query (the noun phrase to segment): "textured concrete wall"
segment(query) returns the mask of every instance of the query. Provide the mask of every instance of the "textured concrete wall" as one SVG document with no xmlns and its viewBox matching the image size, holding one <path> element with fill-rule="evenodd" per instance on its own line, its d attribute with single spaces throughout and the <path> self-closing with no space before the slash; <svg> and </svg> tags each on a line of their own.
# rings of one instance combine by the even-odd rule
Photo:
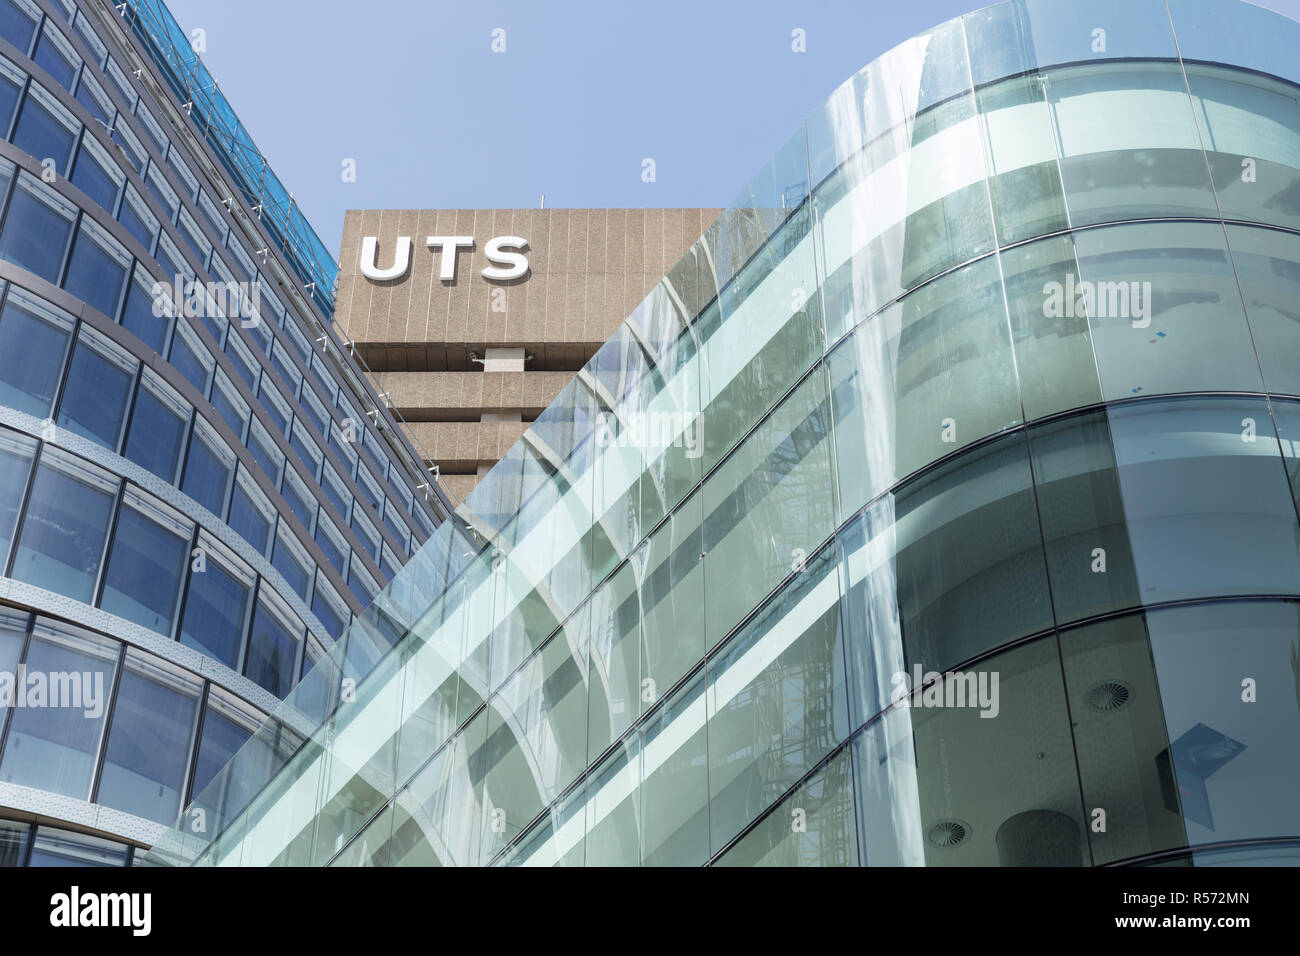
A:
<svg viewBox="0 0 1300 956">
<path fill-rule="evenodd" d="M 412 437 L 443 473 L 445 485 L 460 498 L 475 484 L 477 471 L 496 462 L 538 412 L 550 402 L 714 220 L 720 210 L 682 209 L 508 209 L 500 210 L 366 210 L 345 214 L 335 322 L 375 373 L 376 384 L 408 422 Z M 518 280 L 492 281 L 483 277 L 488 239 L 509 234 L 527 239 L 528 274 Z M 398 236 L 411 236 L 411 265 L 405 277 L 375 281 L 360 272 L 362 238 L 378 237 L 377 266 L 391 266 Z M 439 278 L 440 255 L 427 248 L 426 236 L 474 236 L 475 248 L 458 252 L 454 281 Z M 479 363 L 488 347 L 522 347 L 529 357 L 522 372 L 485 373 Z M 481 414 L 521 413 L 520 422 L 480 422 Z"/>
</svg>

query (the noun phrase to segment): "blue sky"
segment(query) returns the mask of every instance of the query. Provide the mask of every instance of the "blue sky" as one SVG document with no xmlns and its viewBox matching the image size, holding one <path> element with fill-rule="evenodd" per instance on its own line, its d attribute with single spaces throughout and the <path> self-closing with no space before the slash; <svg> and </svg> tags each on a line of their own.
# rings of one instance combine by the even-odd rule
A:
<svg viewBox="0 0 1300 956">
<path fill-rule="evenodd" d="M 511 0 L 166 0 L 183 28 L 205 30 L 204 60 L 277 173 L 299 202 L 327 246 L 337 251 L 344 211 L 351 208 L 536 207 L 542 194 L 553 207 L 708 207 L 725 205 L 816 105 L 847 77 L 887 49 L 930 26 L 983 5 L 979 0 L 656 0 Z M 1268 0 L 1263 5 L 1300 19 L 1300 0 Z M 656 182 L 643 183 L 640 163 L 647 156 L 656 162 Z M 340 174 L 346 157 L 356 160 L 356 182 L 344 183 Z M 791 52 L 791 30 L 806 33 L 806 53 Z M 505 30 L 506 53 L 492 53 L 492 30 Z"/>
</svg>

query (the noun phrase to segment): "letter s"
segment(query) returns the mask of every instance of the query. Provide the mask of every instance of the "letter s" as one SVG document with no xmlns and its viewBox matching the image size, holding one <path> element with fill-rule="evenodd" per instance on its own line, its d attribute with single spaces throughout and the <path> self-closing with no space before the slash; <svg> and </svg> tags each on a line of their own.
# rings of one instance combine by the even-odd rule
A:
<svg viewBox="0 0 1300 956">
<path fill-rule="evenodd" d="M 505 280 L 522 277 L 528 272 L 529 266 L 526 256 L 520 252 L 504 250 L 511 249 L 524 250 L 529 245 L 526 239 L 514 236 L 500 236 L 492 238 L 486 243 L 485 252 L 488 259 L 496 265 L 482 269 L 481 275 L 486 279 Z"/>
</svg>

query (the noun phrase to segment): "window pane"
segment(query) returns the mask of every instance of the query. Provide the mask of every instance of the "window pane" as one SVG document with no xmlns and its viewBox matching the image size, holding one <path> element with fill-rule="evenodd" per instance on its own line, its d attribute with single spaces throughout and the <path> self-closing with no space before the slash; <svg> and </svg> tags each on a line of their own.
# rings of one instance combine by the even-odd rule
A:
<svg viewBox="0 0 1300 956">
<path fill-rule="evenodd" d="M 1242 307 L 1242 299 L 1228 254 L 1222 226 L 1199 223 L 1147 223 L 1081 231 L 1074 238 L 1083 289 L 1075 294 L 1087 304 L 1092 340 L 1105 399 L 1109 400 L 1183 391 L 1262 391 L 1261 375 Z M 1071 276 L 1058 277 L 1067 290 Z"/>
<path fill-rule="evenodd" d="M 121 173 L 114 169 L 111 175 L 109 171 L 110 167 L 100 158 L 101 152 L 97 147 L 89 145 L 95 141 L 88 138 L 83 140 L 72 176 L 71 181 L 103 209 L 111 213 L 115 207 L 117 195 L 123 180 Z"/>
<path fill-rule="evenodd" d="M 1294 836 L 1300 824 L 1300 699 L 1295 674 L 1300 615 L 1292 602 L 1231 602 L 1161 610 L 1107 621 L 1062 634 L 1061 645 L 1076 734 L 1084 797 L 1088 806 L 1106 806 L 1109 825 L 1104 833 L 1089 832 L 1095 863 L 1102 864 L 1146 853 L 1202 844 Z M 1256 694 L 1250 698 L 1243 689 L 1247 677 Z"/>
<path fill-rule="evenodd" d="M 181 583 L 189 553 L 191 527 L 174 516 L 163 512 L 129 490 L 118 519 L 108 561 L 101 608 L 164 635 L 170 635 Z"/>
<path fill-rule="evenodd" d="M 879 712 L 890 701 L 892 676 L 920 664 L 925 671 L 942 672 L 1010 640 L 1049 628 L 1053 623 L 1026 444 L 1023 434 L 1015 434 L 982 446 L 917 477 L 866 510 L 838 536 L 845 607 L 843 612 L 854 704 L 853 721 L 855 727 Z"/>
<path fill-rule="evenodd" d="M 181 643 L 200 651 L 232 668 L 236 667 L 241 645 L 251 591 L 249 582 L 231 573 L 209 555 L 204 571 L 190 574 L 180 638 Z"/>
<path fill-rule="evenodd" d="M 852 772 L 850 753 L 846 748 L 781 803 L 758 825 L 726 852 L 715 865 L 753 867 L 765 866 L 788 867 L 850 867 L 859 865 Z"/>
<path fill-rule="evenodd" d="M 132 413 L 132 418 L 124 451 L 124 456 L 169 483 L 174 482 L 188 422 L 188 407 L 180 398 L 160 384 L 153 383 L 148 377 L 142 376 Z"/>
<path fill-rule="evenodd" d="M 290 630 L 286 623 L 263 602 L 259 602 L 254 616 L 245 675 L 277 697 L 283 698 L 291 688 L 294 678 L 294 666 L 301 635 Z"/>
<path fill-rule="evenodd" d="M 112 514 L 117 487 L 116 479 L 84 462 L 55 452 L 47 447 L 38 466 L 16 550 L 12 577 L 86 603 L 91 602 L 102 551 Z"/>
<path fill-rule="evenodd" d="M 64 288 L 71 294 L 81 299 L 110 318 L 115 318 L 131 262 L 130 256 L 101 228 L 88 219 L 84 219 L 73 248 L 64 279 Z"/>
<path fill-rule="evenodd" d="M 308 596 L 311 580 L 311 568 L 306 556 L 296 545 L 289 542 L 288 533 L 283 529 L 277 537 L 272 565 L 284 576 L 290 587 L 306 600 Z"/>
<path fill-rule="evenodd" d="M 55 40 L 51 28 L 47 26 L 42 35 L 33 54 L 33 60 L 50 74 L 61 86 L 70 91 L 75 77 L 78 63 L 74 61 L 75 55 L 69 50 L 64 50 L 63 45 Z"/>
<path fill-rule="evenodd" d="M 1070 720 L 1080 718 L 1077 706 L 1068 708 L 1056 640 L 1050 636 L 1000 653 L 941 681 L 935 673 L 928 692 L 912 690 L 908 706 L 895 706 L 854 741 L 853 766 L 858 777 L 859 841 L 863 866 L 1080 866 L 1090 861 Z M 1099 751 L 1116 760 L 1110 744 L 1098 742 Z M 1108 816 L 1114 812 L 1108 799 L 1088 807 L 1106 806 Z"/>
<path fill-rule="evenodd" d="M 219 439 L 207 435 L 207 429 L 197 424 L 190 443 L 181 490 L 219 517 L 224 516 L 226 498 L 234 468 L 234 455 L 224 448 Z"/>
<path fill-rule="evenodd" d="M 258 785 L 257 774 L 227 773 L 221 775 L 221 782 L 213 792 L 207 792 L 211 782 L 251 737 L 261 723 L 261 715 L 247 706 L 213 689 L 209 693 L 203 719 L 202 734 L 198 749 L 191 800 L 202 799 L 202 805 L 208 809 L 212 818 L 223 819 L 228 807 L 241 808 L 248 798 L 248 788 Z M 239 771 L 246 771 L 248 767 L 240 764 Z M 246 760 L 251 751 L 244 751 Z"/>
<path fill-rule="evenodd" d="M 709 661 L 707 690 L 710 809 L 710 843 L 716 853 L 849 735 L 849 719 L 839 616 L 839 599 L 834 542 L 830 543 Z"/>
<path fill-rule="evenodd" d="M 142 270 L 137 270 L 135 280 L 130 284 L 120 324 L 155 352 L 161 354 L 164 348 L 174 306 L 160 285 L 155 298 L 152 279 Z M 173 349 L 173 365 L 177 356 Z"/>
<path fill-rule="evenodd" d="M 31 828 L 29 824 L 10 821 L 0 821 L 0 868 L 12 868 L 25 865 L 26 857 L 26 850 Z"/>
<path fill-rule="evenodd" d="M 34 439 L 7 431 L 0 431 L 0 571 L 6 564 L 37 443 Z"/>
<path fill-rule="evenodd" d="M 1035 427 L 1030 434 L 1040 511 L 1057 619 L 1062 623 L 1099 613 L 1145 604 L 1215 595 L 1300 593 L 1300 531 L 1267 406 L 1262 400 L 1223 398 L 1132 403 Z"/>
<path fill-rule="evenodd" d="M 704 703 L 704 683 L 700 674 L 679 691 L 641 732 L 642 866 L 694 866 L 702 864 L 708 855 L 708 790 Z"/>
<path fill-rule="evenodd" d="M 199 678 L 149 655 L 130 649 L 126 656 L 107 741 L 104 764 L 96 798 L 98 803 L 164 824 L 173 823 L 181 809 L 181 798 L 202 685 Z"/>
<path fill-rule="evenodd" d="M 17 291 L 11 291 L 0 317 L 0 402 L 41 419 L 49 416 L 59 381 L 73 325 L 71 317 Z"/>
<path fill-rule="evenodd" d="M 0 779 L 80 799 L 89 799 L 98 746 L 113 685 L 119 650 L 118 642 L 69 627 L 37 620 L 26 659 L 29 706 L 15 708 L 0 767 Z M 32 706 L 32 675 L 43 675 L 46 688 L 46 706 Z"/>
<path fill-rule="evenodd" d="M 932 282 L 870 319 L 834 351 L 829 360 L 834 400 L 842 520 L 897 481 L 958 448 L 1020 422 L 1020 404 L 999 268 L 995 260 L 987 259 Z"/>
<path fill-rule="evenodd" d="M 77 135 L 78 125 L 63 109 L 52 96 L 38 86 L 34 85 L 29 88 L 28 95 L 23 105 L 12 139 L 15 145 L 27 152 L 39 161 L 52 160 L 54 171 L 61 176 L 66 176 L 73 146 Z"/>
<path fill-rule="evenodd" d="M 241 535 L 260 554 L 266 555 L 275 514 L 269 503 L 260 493 L 245 472 L 241 470 L 236 481 L 228 522 L 231 528 Z"/>
<path fill-rule="evenodd" d="M 40 9 L 24 0 L 3 0 L 0 4 L 0 35 L 25 55 L 30 48 L 40 17 Z"/>
<path fill-rule="evenodd" d="M 33 867 L 126 867 L 130 846 L 107 839 L 43 826 L 37 828 L 29 865 Z"/>
<path fill-rule="evenodd" d="M 126 413 L 127 400 L 133 384 L 137 363 L 135 359 L 89 328 L 83 327 L 73 354 L 67 383 L 61 400 L 57 424 L 112 450 L 117 449 Z"/>
<path fill-rule="evenodd" d="M 146 204 L 138 195 L 133 187 L 128 186 L 118 214 L 118 220 L 131 234 L 137 238 L 147 251 L 153 252 L 155 238 L 160 227 L 159 221 L 148 209 Z"/>
<path fill-rule="evenodd" d="M 207 395 L 211 375 L 215 363 L 188 324 L 182 322 L 177 325 L 171 348 L 170 363 L 203 395 Z"/>
</svg>

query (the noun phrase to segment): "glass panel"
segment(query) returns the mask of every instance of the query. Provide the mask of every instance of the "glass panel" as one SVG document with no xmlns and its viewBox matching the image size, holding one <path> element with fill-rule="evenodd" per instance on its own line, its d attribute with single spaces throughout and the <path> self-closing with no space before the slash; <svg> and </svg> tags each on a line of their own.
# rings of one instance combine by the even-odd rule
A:
<svg viewBox="0 0 1300 956">
<path fill-rule="evenodd" d="M 1057 618 L 1061 623 L 1140 604 L 1218 595 L 1300 593 L 1300 532 L 1267 405 L 1259 399 L 1223 398 L 1147 402 L 1123 405 L 1034 427 L 1030 433 L 1041 518 Z"/>
<path fill-rule="evenodd" d="M 704 863 L 708 854 L 708 774 L 703 671 L 676 693 L 642 730 L 640 736 L 641 776 L 641 818 L 642 864 L 646 866 L 694 866 Z"/>
<path fill-rule="evenodd" d="M 302 639 L 301 628 L 288 624 L 288 615 L 275 613 L 265 601 L 259 601 L 254 615 L 247 662 L 244 669 L 245 675 L 276 696 L 282 698 L 288 693 L 294 681 L 298 647 Z"/>
<path fill-rule="evenodd" d="M 239 574 L 216 558 L 211 549 L 211 543 L 200 538 L 200 546 L 206 552 L 202 572 L 196 570 L 190 575 L 179 638 L 181 643 L 198 650 L 232 668 L 237 667 L 251 594 L 252 577 L 250 573 Z"/>
<path fill-rule="evenodd" d="M 235 457 L 216 436 L 210 433 L 210 426 L 196 418 L 187 458 L 181 490 L 219 517 L 224 516 L 226 499 L 235 465 Z"/>
<path fill-rule="evenodd" d="M 0 572 L 6 567 L 7 561 L 37 444 L 35 440 L 7 430 L 0 430 Z"/>
<path fill-rule="evenodd" d="M 640 699 L 644 705 L 654 705 L 705 654 L 706 646 L 704 588 L 701 524 L 701 495 L 696 494 L 679 508 L 632 557 L 639 587 L 642 636 L 641 681 Z"/>
<path fill-rule="evenodd" d="M 71 234 L 77 208 L 25 173 L 20 173 L 0 234 L 0 258 L 14 263 L 51 283 L 56 283 Z"/>
<path fill-rule="evenodd" d="M 119 481 L 108 473 L 47 446 L 41 457 L 33 483 L 27 510 L 15 550 L 12 577 L 85 603 L 91 603 L 105 541 L 114 507 Z"/>
<path fill-rule="evenodd" d="M 0 868 L 12 868 L 21 866 L 26 864 L 26 851 L 31 829 L 29 824 L 10 821 L 0 821 Z M 0 12 L 0 21 L 5 15 Z M 1 31 L 4 25 L 0 24 Z"/>
<path fill-rule="evenodd" d="M 25 703 L 14 708 L 0 769 L 0 780 L 80 799 L 88 799 L 106 713 L 113 687 L 120 644 L 114 641 L 69 626 L 37 620 L 25 661 L 27 688 Z"/>
<path fill-rule="evenodd" d="M 48 167 L 60 176 L 67 176 L 72 152 L 80 125 L 70 113 L 59 104 L 54 97 L 34 82 L 29 88 L 12 137 L 12 142 L 44 165 L 49 160 Z"/>
<path fill-rule="evenodd" d="M 0 5 L 0 35 L 14 46 L 20 53 L 27 54 L 41 17 L 40 8 L 26 0 L 4 0 Z"/>
<path fill-rule="evenodd" d="M 127 404 L 133 385 L 138 362 L 104 336 L 83 325 L 73 354 L 67 381 L 60 403 L 57 424 L 113 451 L 117 449 L 126 416 Z"/>
<path fill-rule="evenodd" d="M 1076 316 L 1080 299 L 1088 316 L 1104 397 L 1108 400 L 1179 391 L 1262 390 L 1260 371 L 1242 309 L 1242 302 L 1220 224 L 1154 223 L 1081 231 L 1074 238 L 1081 280 L 1071 295 L 1074 276 L 1067 274 L 1054 286 L 1045 306 L 1051 316 Z"/>
<path fill-rule="evenodd" d="M 258 553 L 266 555 L 276 514 L 266 497 L 262 494 L 246 471 L 241 468 L 238 473 L 232 500 L 228 523 L 232 529 L 242 536 Z"/>
<path fill-rule="evenodd" d="M 188 424 L 190 411 L 188 405 L 146 370 L 142 375 L 132 412 L 132 417 L 123 454 L 132 461 L 169 483 L 174 482 Z"/>
<path fill-rule="evenodd" d="M 190 382 L 202 395 L 206 396 L 215 363 L 212 357 L 201 343 L 198 336 L 187 323 L 178 322 L 171 346 L 170 362 L 184 378 Z"/>
<path fill-rule="evenodd" d="M 103 838 L 44 826 L 39 826 L 33 844 L 29 866 L 36 867 L 126 867 L 130 846 Z"/>
<path fill-rule="evenodd" d="M 1294 675 L 1300 617 L 1293 603 L 1236 602 L 1156 611 L 1093 625 L 1061 635 L 1065 672 L 1074 716 L 1084 796 L 1088 806 L 1106 810 L 1106 831 L 1088 833 L 1098 865 L 1146 853 L 1194 845 L 1294 835 L 1300 822 L 1295 794 L 1300 786 L 1300 697 Z"/>
<path fill-rule="evenodd" d="M 49 416 L 60 379 L 74 324 L 72 317 L 17 289 L 11 289 L 0 317 L 0 403 L 41 419 Z"/>
<path fill-rule="evenodd" d="M 922 287 L 866 322 L 829 357 L 836 425 L 835 434 L 842 520 L 905 476 L 966 445 L 1019 422 L 1021 411 L 998 262 L 991 258 L 966 267 Z"/>
<path fill-rule="evenodd" d="M 1277 230 L 1228 225 L 1227 232 L 1234 269 L 1245 305 L 1256 354 L 1262 369 L 1266 388 L 1273 393 L 1300 395 L 1300 281 L 1300 237 Z"/>
<path fill-rule="evenodd" d="M 85 137 L 82 142 L 71 181 L 103 209 L 111 214 L 116 207 L 117 196 L 125 179 L 122 173 L 93 138 Z"/>
<path fill-rule="evenodd" d="M 100 601 L 100 608 L 170 637 L 185 568 L 189 555 L 193 526 L 174 512 L 146 499 L 132 488 L 128 488 L 117 522 L 108 560 L 103 594 Z"/>
<path fill-rule="evenodd" d="M 68 41 L 58 31 L 54 30 L 47 24 L 38 42 L 32 59 L 64 88 L 71 91 L 76 74 L 81 62 Z"/>
<path fill-rule="evenodd" d="M 753 867 L 846 867 L 859 865 L 852 770 L 850 752 L 847 748 L 814 774 L 723 855 L 715 865 Z"/>
<path fill-rule="evenodd" d="M 849 735 L 844 651 L 841 642 L 835 544 L 831 541 L 708 662 L 707 702 L 708 724 L 710 844 L 716 854 L 752 820 L 769 807 Z"/>
<path fill-rule="evenodd" d="M 947 669 L 1010 640 L 1049 628 L 1053 624 L 1025 438 L 1019 433 L 981 446 L 910 481 L 869 508 L 839 535 L 844 611 L 855 727 L 879 712 L 890 700 L 893 676 L 916 665 L 935 672 Z"/>
<path fill-rule="evenodd" d="M 131 258 L 122 247 L 90 219 L 84 217 L 69 260 L 64 279 L 64 288 L 71 294 L 81 299 L 110 318 L 116 317 L 126 279 L 131 266 Z"/>
<path fill-rule="evenodd" d="M 128 186 L 118 213 L 118 220 L 126 228 L 129 233 L 137 238 L 147 251 L 152 252 L 160 227 L 159 221 L 148 208 L 133 186 Z"/>
<path fill-rule="evenodd" d="M 854 740 L 853 764 L 858 777 L 859 841 L 864 866 L 1080 866 L 1091 862 L 1070 725 L 1079 710 L 1067 707 L 1056 640 L 1049 637 L 997 654 L 962 672 L 924 675 L 925 689 L 917 690 L 906 674 L 900 675 L 899 705 Z"/>
<path fill-rule="evenodd" d="M 135 270 L 135 279 L 129 287 L 121 321 L 122 326 L 131 332 L 156 353 L 163 354 L 172 316 L 176 310 L 162 283 L 156 283 L 141 267 Z M 173 365 L 178 356 L 173 349 Z"/>
<path fill-rule="evenodd" d="M 202 683 L 199 678 L 153 657 L 129 648 L 125 660 L 108 735 L 104 764 L 96 798 L 98 803 L 164 824 L 172 823 L 182 808 L 181 801 L 199 706 Z"/>
<path fill-rule="evenodd" d="M 258 729 L 264 716 L 236 698 L 211 686 L 203 717 L 201 738 L 198 746 L 191 799 L 201 797 L 201 804 L 214 820 L 226 819 L 227 809 L 246 805 L 249 795 L 248 788 L 256 785 L 256 774 L 244 774 L 248 767 L 240 764 L 238 774 L 227 773 L 222 776 L 220 785 L 211 792 L 207 787 Z"/>
<path fill-rule="evenodd" d="M 305 600 L 308 599 L 312 577 L 311 563 L 305 551 L 290 537 L 290 533 L 283 527 L 276 537 L 276 543 L 272 562 L 274 567 L 283 575 L 289 586 Z"/>
</svg>

